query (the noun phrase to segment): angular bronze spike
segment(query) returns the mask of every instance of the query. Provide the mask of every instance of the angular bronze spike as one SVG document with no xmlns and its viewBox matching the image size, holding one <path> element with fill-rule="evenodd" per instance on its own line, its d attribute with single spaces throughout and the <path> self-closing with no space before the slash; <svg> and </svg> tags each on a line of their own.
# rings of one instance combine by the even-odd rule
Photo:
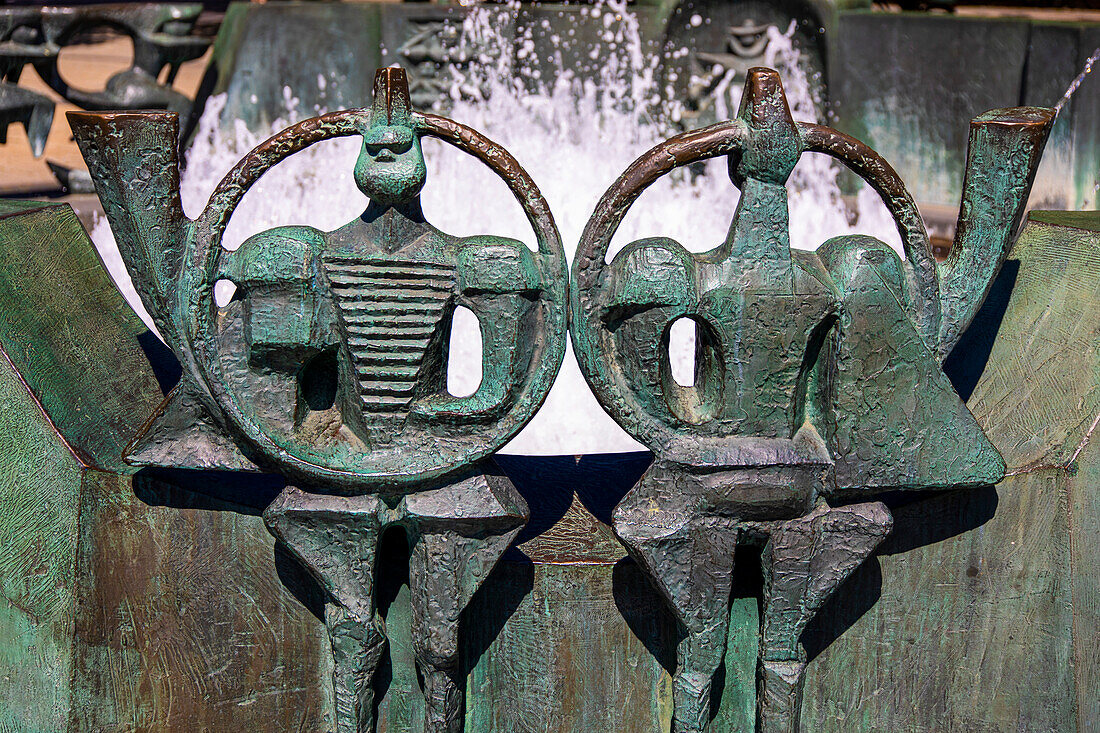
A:
<svg viewBox="0 0 1100 733">
<path fill-rule="evenodd" d="M 372 125 L 380 125 L 403 126 L 408 124 L 411 106 L 407 75 L 405 69 L 398 67 L 388 67 L 377 70 L 374 83 L 374 98 L 372 106 Z"/>
</svg>

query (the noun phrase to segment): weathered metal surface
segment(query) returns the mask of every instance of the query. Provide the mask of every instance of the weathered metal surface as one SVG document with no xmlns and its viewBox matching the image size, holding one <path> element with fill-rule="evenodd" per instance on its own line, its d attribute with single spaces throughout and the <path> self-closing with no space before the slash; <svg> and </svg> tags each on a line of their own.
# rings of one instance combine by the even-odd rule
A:
<svg viewBox="0 0 1100 733">
<path fill-rule="evenodd" d="M 1019 264 L 1017 281 L 1021 294 L 1009 300 L 987 370 L 970 400 L 974 413 L 996 438 L 1010 468 L 1009 487 L 1019 492 L 1020 500 L 1038 503 L 1057 487 L 1057 500 L 1043 509 L 1057 512 L 1067 531 L 1061 538 L 1053 534 L 1045 544 L 1049 551 L 1069 554 L 1061 573 L 1068 574 L 1071 627 L 1057 637 L 1072 639 L 1072 658 L 1064 659 L 1076 684 L 1074 699 L 1078 730 L 1091 730 L 1100 725 L 1100 578 L 1095 571 L 1100 554 L 1096 539 L 1100 534 L 1100 506 L 1096 490 L 1100 459 L 1094 437 L 1100 410 L 1100 325 L 1095 306 L 1100 294 L 1100 213 L 1041 212 L 1033 215 L 1012 255 Z M 1008 547 L 1027 547 L 1037 539 L 1028 533 L 1013 537 Z M 1039 583 L 1053 583 L 1054 578 L 1038 572 L 1033 578 Z M 1044 661 L 1054 667 L 1063 660 L 1050 654 Z M 1023 297 L 1028 292 L 1051 293 L 1045 298 Z M 1020 676 L 1021 693 L 1027 676 Z M 1033 495 L 1026 486 L 1036 486 Z"/>
<path fill-rule="evenodd" d="M 0 82 L 0 144 L 7 144 L 7 127 L 17 122 L 23 124 L 35 157 L 41 156 L 53 120 L 54 103 L 46 97 L 5 82 Z"/>
<path fill-rule="evenodd" d="M 321 593 L 265 530 L 259 514 L 281 485 L 271 477 L 243 482 L 240 476 L 163 472 L 127 477 L 92 471 L 86 475 L 80 510 L 76 593 L 77 617 L 72 638 L 73 658 L 71 731 L 138 730 L 163 731 L 228 730 L 240 728 L 288 731 L 319 731 L 335 729 L 327 678 L 330 674 Z"/>
<path fill-rule="evenodd" d="M 1013 473 L 995 488 L 890 501 L 896 528 L 871 561 L 854 573 L 802 636 L 809 652 L 802 727 L 812 731 L 1090 731 L 1096 728 L 1096 591 L 1097 467 L 1090 442 L 1071 461 L 1100 410 L 1096 273 L 1100 252 L 1095 214 L 1037 213 L 947 369 Z M 3 588 L 37 589 L 32 597 L 58 615 L 37 615 L 35 650 L 12 646 L 5 635 L 0 717 L 17 730 L 83 730 L 139 727 L 157 731 L 222 730 L 246 725 L 292 730 L 329 730 L 332 724 L 325 634 L 317 586 L 276 548 L 258 516 L 278 486 L 219 482 L 207 473 L 170 472 L 140 477 L 134 489 L 95 476 L 95 526 L 82 540 L 79 584 L 88 600 L 76 606 L 82 633 L 74 639 L 58 587 L 36 573 L 44 557 L 55 561 L 54 573 L 65 571 L 75 518 L 71 508 L 54 515 L 45 501 L 74 495 L 74 468 L 52 468 L 59 443 L 24 390 L 6 393 L 2 438 L 29 447 L 38 433 L 47 451 L 3 452 L 5 507 L 27 507 L 3 514 L 6 554 L 0 560 Z M 531 505 L 532 520 L 517 538 L 522 556 L 506 557 L 472 601 L 464 634 L 468 731 L 668 731 L 677 630 L 672 615 L 612 535 L 610 511 L 648 465 L 648 455 L 498 459 Z M 716 731 L 747 730 L 754 716 L 759 577 L 739 561 Z M 379 731 L 422 731 L 402 569 L 383 574 L 391 679 L 381 702 Z M 146 368 L 91 352 L 73 359 L 152 379 Z M 89 241 L 71 266 L 105 279 Z M 68 710 L 69 657 L 83 667 L 75 694 L 84 708 Z M 0 614 L 12 614 L 22 634 L 29 628 L 16 604 L 0 599 Z M 45 653 L 49 634 L 75 651 Z M 98 561 L 91 538 L 117 555 Z M 123 318 L 120 295 L 102 312 Z M 28 492 L 28 476 L 44 480 L 39 493 Z M 57 555 L 38 550 L 56 534 Z M 178 675 L 170 687 L 163 682 L 165 668 Z"/>
<path fill-rule="evenodd" d="M 912 330 L 944 344 L 958 342 L 945 367 L 1008 467 L 1008 476 L 993 489 L 887 497 L 896 529 L 873 560 L 854 570 L 833 556 L 807 574 L 791 570 L 815 555 L 798 547 L 805 520 L 741 522 L 745 532 L 774 535 L 762 552 L 765 578 L 756 575 L 754 548 L 737 546 L 722 634 L 712 633 L 725 674 L 709 702 L 711 731 L 746 730 L 756 724 L 758 656 L 765 657 L 764 720 L 797 726 L 799 638 L 806 649 L 804 730 L 1091 731 L 1100 724 L 1097 553 L 1099 464 L 1090 439 L 1100 412 L 1100 325 L 1096 312 L 1100 224 L 1094 214 L 1035 214 L 972 326 L 962 333 L 997 266 L 979 253 L 1007 242 L 1046 121 L 1017 119 L 1005 114 L 972 131 L 975 191 L 1003 191 L 988 202 L 976 197 L 953 262 L 939 267 L 941 318 L 906 324 L 900 296 L 887 309 L 867 295 L 889 280 L 902 293 L 904 279 L 881 269 L 889 255 L 864 238 L 857 241 L 864 263 L 854 265 L 829 248 L 824 254 L 846 268 L 843 290 L 871 301 L 839 329 L 859 324 L 886 344 L 898 338 L 895 365 L 914 360 Z M 68 208 L 4 201 L 0 206 L 0 242 L 5 248 L 0 369 L 0 444 L 0 496 L 5 508 L 0 524 L 0 725 L 22 730 L 218 730 L 246 726 L 287 730 L 332 730 L 337 724 L 323 580 L 310 577 L 260 525 L 283 483 L 275 477 L 147 469 L 135 478 L 117 456 L 172 379 L 147 365 L 156 347 L 114 290 Z M 681 624 L 615 539 L 613 510 L 642 473 L 654 478 L 667 469 L 643 456 L 628 458 L 504 459 L 501 467 L 533 510 L 531 523 L 516 535 L 517 550 L 483 578 L 459 624 L 457 664 L 447 659 L 449 694 L 464 686 L 466 731 L 669 730 Z M 426 708 L 417 674 L 423 664 L 423 608 L 411 589 L 425 565 L 418 521 L 399 504 L 381 510 L 397 522 L 379 540 L 376 609 L 385 619 L 385 642 L 372 688 L 382 732 L 425 731 Z M 170 156 L 146 164 L 164 176 L 122 188 L 155 235 L 143 273 L 165 327 L 174 327 L 163 285 L 180 265 L 170 232 L 185 224 L 163 192 L 175 180 Z M 893 371 L 895 379 L 926 385 L 884 392 L 883 404 L 913 396 L 948 401 L 935 346 L 921 352 L 927 370 Z M 858 142 L 806 125 L 802 141 L 841 156 L 858 151 L 864 170 L 887 171 Z M 471 479 L 483 498 L 508 485 L 494 467 Z M 896 212 L 908 209 L 908 198 L 887 176 L 879 187 Z M 1018 167 L 982 180 L 998 152 L 1016 159 Z M 783 582 L 817 577 L 824 568 L 826 584 L 776 593 Z M 810 522 L 865 513 L 870 504 L 806 516 Z M 275 507 L 301 508 L 315 498 L 292 490 Z M 176 130 L 161 116 L 156 141 L 169 151 Z M 721 144 L 724 128 L 685 139 Z M 189 444 L 208 439 L 217 423 L 205 412 L 206 426 Z M 853 575 L 830 600 L 823 594 L 848 570 Z M 321 500 L 327 505 L 366 503 L 362 495 Z M 333 532 L 365 531 L 342 521 L 357 511 L 350 506 Z M 220 447 L 248 467 L 235 442 Z M 857 291 L 866 271 L 887 273 Z M 259 289 L 270 281 L 241 278 L 241 287 Z M 894 329 L 873 328 L 884 313 Z M 919 226 L 902 227 L 920 245 Z M 948 409 L 936 419 L 966 419 Z"/>
<path fill-rule="evenodd" d="M 901 172 L 918 201 L 953 206 L 959 201 L 967 140 L 958 122 L 991 108 L 1005 106 L 1020 100 L 1020 88 L 1027 49 L 1027 23 L 1010 19 L 981 19 L 937 17 L 931 14 L 881 15 L 859 11 L 842 14 L 831 59 L 829 82 L 838 119 L 836 124 L 884 155 Z M 869 67 L 878 70 L 875 74 L 865 73 Z"/>
<path fill-rule="evenodd" d="M 374 112 L 357 109 L 308 120 L 279 134 L 244 159 L 221 183 L 197 221 L 185 220 L 179 205 L 177 153 L 166 142 L 175 132 L 174 116 L 149 113 L 99 115 L 73 112 L 70 117 L 125 258 L 133 264 L 135 284 L 159 329 L 185 363 L 185 382 L 166 410 L 185 406 L 189 400 L 202 400 L 215 423 L 224 414 L 248 457 L 304 481 L 325 482 L 336 491 L 400 490 L 430 479 L 458 475 L 512 437 L 542 401 L 564 352 L 564 258 L 554 222 L 537 189 L 507 152 L 468 128 L 432 115 L 411 114 L 400 122 L 396 87 L 379 86 L 390 98 L 380 99 Z M 360 219 L 329 235 L 306 228 L 288 228 L 258 235 L 230 257 L 220 249 L 220 236 L 235 205 L 263 171 L 294 152 L 329 136 L 369 136 L 356 167 L 358 183 L 375 201 Z M 423 221 L 418 196 L 425 175 L 418 137 L 439 137 L 487 163 L 513 189 L 535 230 L 538 254 L 516 241 L 487 236 L 458 239 L 441 234 Z M 467 305 L 479 318 L 487 347 L 486 374 L 478 391 L 464 399 L 443 394 L 445 332 L 455 305 Z M 326 441 L 295 420 L 305 411 L 322 412 L 285 379 L 308 361 L 328 354 L 338 361 L 340 378 L 335 397 L 345 425 Z M 416 366 L 416 379 L 407 385 L 376 386 L 390 378 L 363 372 L 376 356 L 384 362 Z M 223 319 L 212 302 L 215 281 L 234 278 L 247 296 L 230 304 Z M 425 322 L 370 325 L 384 313 L 396 316 L 403 305 Z M 248 344 L 243 348 L 216 332 L 246 329 Z M 393 101 L 392 124 L 370 123 Z M 244 369 L 265 363 L 273 374 L 242 376 Z M 128 185 L 139 169 L 146 180 L 139 186 Z M 430 432 L 436 440 L 429 445 L 413 440 Z M 383 347 L 413 349 L 409 354 L 386 353 Z M 126 146 L 139 139 L 146 143 L 140 151 Z M 149 439 L 157 439 L 156 422 L 150 425 Z"/>
<path fill-rule="evenodd" d="M 963 211 L 951 259 L 937 265 L 912 199 L 891 168 L 870 149 L 832 129 L 793 122 L 776 71 L 750 69 L 737 119 L 672 138 L 636 160 L 600 200 L 577 249 L 571 295 L 573 344 L 584 374 L 607 412 L 655 453 L 655 462 L 614 511 L 615 531 L 673 609 L 682 632 L 674 674 L 673 733 L 712 730 L 712 684 L 725 652 L 734 555 L 738 544 L 761 544 L 764 581 L 757 730 L 798 731 L 806 655 L 799 639 L 818 609 L 891 530 L 891 516 L 881 502 L 840 505 L 836 502 L 892 490 L 923 490 L 990 485 L 1002 478 L 1005 465 L 941 372 L 941 364 L 985 298 L 1023 208 L 1054 112 L 1042 109 L 995 110 L 974 121 Z M 730 176 L 743 193 L 725 243 L 696 256 L 672 240 L 657 238 L 633 241 L 609 263 L 604 260 L 612 237 L 628 208 L 653 181 L 674 168 L 719 155 L 728 155 Z M 835 237 L 813 254 L 790 251 L 785 182 L 804 149 L 831 154 L 867 179 L 895 216 L 907 259 L 870 237 Z M 694 321 L 697 341 L 693 384 L 679 384 L 671 372 L 668 349 L 671 325 L 684 318 Z"/>
<path fill-rule="evenodd" d="M 162 395 L 147 366 L 146 352 L 161 346 L 119 296 L 74 212 L 67 205 L 5 201 L 0 202 L 0 290 L 3 294 L 3 306 L 0 310 L 0 347 L 75 454 L 85 465 L 113 471 L 133 471 L 121 461 L 122 450 Z M 126 368 L 106 368 L 113 363 Z"/>
<path fill-rule="evenodd" d="M 7 7 L 0 10 L 0 144 L 7 144 L 7 126 L 17 122 L 24 124 L 35 157 L 42 155 L 52 122 L 54 111 L 54 102 L 42 95 L 22 89 L 17 86 L 23 68 L 28 64 L 43 60 L 56 52 L 44 46 L 37 7 Z"/>
<path fill-rule="evenodd" d="M 0 696 L 0 730 L 65 730 L 69 718 L 73 626 L 75 618 L 74 571 L 82 468 L 33 399 L 9 361 L 0 358 L 0 494 Z"/>
<path fill-rule="evenodd" d="M 837 127 L 865 141 L 893 163 L 920 203 L 955 207 L 960 200 L 962 175 L 966 165 L 967 139 L 957 121 L 971 117 L 986 109 L 1018 103 L 1046 107 L 1056 103 L 1100 41 L 1100 23 L 1036 21 L 1010 18 L 978 18 L 926 13 L 882 13 L 841 11 L 829 47 L 829 90 Z M 1033 204 L 1055 208 L 1097 208 L 1100 204 L 1095 187 L 1100 181 L 1100 137 L 1095 115 L 1100 105 L 1100 85 L 1086 84 L 1061 112 L 1048 146 L 1045 173 L 1035 181 Z"/>
<path fill-rule="evenodd" d="M 34 202 L 0 201 L 0 404 L 0 644 L 0 729 L 25 731 L 65 731 L 71 718 L 75 649 L 72 638 L 78 614 L 78 554 L 87 548 L 79 542 L 80 509 L 88 466 L 131 472 L 121 461 L 119 450 L 161 394 L 140 344 L 145 329 L 123 301 L 101 265 L 91 243 L 69 206 Z"/>
<path fill-rule="evenodd" d="M 186 219 L 180 207 L 175 115 L 150 113 L 114 115 L 70 114 L 73 129 L 143 301 L 185 368 L 181 382 L 126 451 L 132 464 L 176 468 L 267 468 L 291 481 L 263 512 L 266 526 L 321 584 L 332 651 L 336 730 L 344 733 L 370 729 L 376 717 L 375 675 L 387 643 L 375 585 L 377 551 L 388 528 L 401 528 L 407 536 L 412 644 L 424 696 L 424 729 L 450 733 L 463 729 L 464 677 L 460 670 L 460 615 L 527 519 L 527 506 L 510 481 L 486 459 L 528 422 L 545 397 L 563 357 L 565 344 L 565 260 L 556 226 L 537 187 L 507 152 L 478 133 L 449 119 L 412 112 L 405 71 L 389 67 L 376 73 L 373 108 L 336 113 L 297 124 L 260 145 L 225 176 L 197 221 Z M 371 202 L 360 217 L 332 233 L 291 226 L 256 234 L 231 254 L 221 248 L 221 237 L 237 203 L 264 172 L 296 151 L 330 137 L 362 136 L 354 180 Z M 425 222 L 418 197 L 427 177 L 420 138 L 438 137 L 484 162 L 509 186 L 534 228 L 537 252 L 518 241 L 489 235 L 461 238 L 446 235 Z M 482 383 L 467 397 L 446 391 L 447 347 L 454 310 L 463 305 L 478 317 L 484 346 Z M 213 288 L 223 278 L 237 285 L 237 295 L 225 308 L 216 307 Z"/>
<path fill-rule="evenodd" d="M 209 40 L 189 35 L 202 9 L 202 4 L 121 4 L 110 4 L 43 8 L 41 20 L 44 44 L 58 50 L 81 30 L 105 24 L 118 29 L 131 38 L 133 45 L 133 65 L 108 79 L 102 92 L 86 91 L 69 86 L 62 77 L 57 64 L 58 53 L 50 54 L 35 64 L 35 68 L 49 85 L 68 100 L 85 109 L 167 109 L 186 116 L 191 109 L 191 99 L 170 87 L 180 64 L 200 57 L 210 45 Z M 157 81 L 167 68 L 166 84 Z"/>
<path fill-rule="evenodd" d="M 1096 539 L 1100 510 L 1095 489 L 1100 467 L 1093 434 L 1100 408 L 1100 318 L 1096 312 L 1100 261 L 1100 215 L 1036 211 L 1028 222 L 990 297 L 947 366 L 977 419 L 1006 460 L 1008 476 L 994 488 L 972 493 L 925 497 L 894 509 L 896 532 L 880 549 L 877 565 L 858 572 L 822 615 L 810 641 L 820 653 L 809 667 L 804 721 L 808 730 L 1004 731 L 1091 731 L 1100 723 L 1097 667 L 1099 643 Z"/>
</svg>

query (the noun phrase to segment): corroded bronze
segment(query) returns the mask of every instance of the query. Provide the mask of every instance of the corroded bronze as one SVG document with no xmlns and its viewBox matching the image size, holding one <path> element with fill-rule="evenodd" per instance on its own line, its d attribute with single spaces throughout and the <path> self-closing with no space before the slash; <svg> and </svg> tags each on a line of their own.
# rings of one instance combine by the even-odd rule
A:
<svg viewBox="0 0 1100 733">
<path fill-rule="evenodd" d="M 181 64 L 200 57 L 210 45 L 210 40 L 190 35 L 202 9 L 202 4 L 166 3 L 121 4 L 112 4 L 43 8 L 41 22 L 44 46 L 57 50 L 35 63 L 35 67 L 46 82 L 61 95 L 83 109 L 106 110 L 141 109 L 164 109 L 186 116 L 191 108 L 191 99 L 170 87 Z M 57 66 L 58 53 L 79 31 L 107 24 L 132 38 L 134 56 L 131 68 L 116 73 L 107 80 L 104 91 L 87 91 L 70 86 L 63 78 Z M 168 68 L 165 84 L 158 81 L 161 72 Z"/>
<path fill-rule="evenodd" d="M 614 512 L 615 532 L 673 608 L 683 633 L 674 676 L 673 733 L 699 733 L 709 729 L 712 680 L 725 655 L 734 554 L 738 544 L 761 545 L 764 581 L 757 730 L 797 731 L 805 656 L 799 637 L 820 606 L 889 533 L 893 521 L 884 504 L 867 499 L 883 491 L 978 487 L 998 482 L 1005 464 L 955 392 L 940 366 L 986 296 L 1022 212 L 1053 112 L 1034 108 L 992 111 L 973 121 L 967 186 L 957 240 L 948 261 L 936 264 L 920 214 L 899 178 L 883 159 L 858 141 L 827 128 L 793 121 L 776 71 L 751 69 L 738 118 L 674 137 L 637 159 L 599 201 L 578 246 L 571 289 L 572 341 L 582 369 L 605 410 L 656 454 L 654 463 Z M 609 264 L 605 260 L 612 237 L 631 204 L 656 179 L 677 167 L 724 154 L 741 198 L 725 243 L 696 255 L 666 237 L 645 239 L 628 244 Z M 825 152 L 848 165 L 878 191 L 898 224 L 906 259 L 872 236 L 837 237 L 811 253 L 790 249 L 785 181 L 803 152 Z M 671 326 L 685 317 L 696 324 L 695 383 L 681 386 L 673 377 L 668 352 Z"/>
<path fill-rule="evenodd" d="M 184 378 L 128 449 L 128 460 L 137 465 L 276 471 L 290 484 L 263 513 L 268 527 L 317 579 L 327 593 L 325 619 L 332 641 L 337 722 L 340 733 L 371 729 L 374 707 L 372 678 L 387 641 L 374 596 L 376 551 L 384 530 L 401 526 L 409 539 L 414 649 L 426 699 L 426 731 L 461 731 L 464 683 L 459 675 L 458 616 L 528 517 L 525 501 L 487 458 L 525 425 L 546 396 L 565 351 L 566 265 L 555 223 L 537 187 L 508 153 L 472 129 L 445 118 L 412 112 L 404 70 L 392 67 L 377 72 L 373 108 L 340 112 L 298 123 L 253 150 L 223 180 L 196 221 L 183 216 L 178 193 L 177 117 L 170 113 L 70 114 L 70 120 L 143 303 L 184 366 Z M 371 203 L 357 219 L 331 233 L 302 226 L 276 228 L 255 235 L 231 253 L 220 242 L 234 209 L 255 180 L 282 159 L 321 140 L 351 135 L 364 138 L 354 178 Z M 427 177 L 420 140 L 437 137 L 480 159 L 502 178 L 519 200 L 536 232 L 537 252 L 515 240 L 487 235 L 461 238 L 442 233 L 424 220 L 418 197 Z M 452 315 L 459 305 L 478 316 L 484 346 L 482 383 L 470 397 L 452 397 L 446 390 L 447 352 Z M 213 287 L 223 279 L 238 286 L 233 301 L 217 308 Z"/>
</svg>

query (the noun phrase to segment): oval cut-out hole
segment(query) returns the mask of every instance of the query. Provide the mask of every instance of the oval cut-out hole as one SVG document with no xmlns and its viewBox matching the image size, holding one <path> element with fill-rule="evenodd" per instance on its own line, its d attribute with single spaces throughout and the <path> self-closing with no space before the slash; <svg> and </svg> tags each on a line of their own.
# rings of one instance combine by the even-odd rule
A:
<svg viewBox="0 0 1100 733">
<path fill-rule="evenodd" d="M 303 367 L 299 375 L 299 383 L 301 394 L 311 411 L 322 411 L 330 409 L 334 406 L 338 389 L 338 364 L 335 350 L 327 350 L 316 356 Z"/>
<path fill-rule="evenodd" d="M 697 323 L 690 318 L 684 317 L 675 321 L 670 328 L 669 335 L 669 363 L 674 381 L 681 387 L 694 387 L 696 377 L 696 351 Z"/>
<path fill-rule="evenodd" d="M 226 279 L 220 279 L 214 283 L 214 297 L 217 307 L 222 308 L 226 307 L 232 300 L 238 287 L 231 281 Z"/>
<path fill-rule="evenodd" d="M 466 307 L 458 306 L 453 313 L 448 354 L 447 375 L 447 392 L 454 397 L 468 397 L 476 392 L 482 382 L 482 341 L 480 323 L 476 315 Z"/>
</svg>

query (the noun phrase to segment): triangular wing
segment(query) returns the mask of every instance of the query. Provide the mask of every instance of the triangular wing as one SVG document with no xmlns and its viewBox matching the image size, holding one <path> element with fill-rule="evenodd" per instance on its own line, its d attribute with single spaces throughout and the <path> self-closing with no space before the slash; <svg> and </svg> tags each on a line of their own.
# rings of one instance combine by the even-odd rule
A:
<svg viewBox="0 0 1100 733">
<path fill-rule="evenodd" d="M 934 353 L 927 347 L 899 301 L 900 285 L 895 254 L 875 249 L 824 259 L 843 295 L 839 333 L 831 345 L 831 372 L 832 411 L 824 418 L 826 438 L 835 461 L 836 491 L 840 495 L 889 490 L 925 490 L 937 488 L 961 488 L 994 484 L 1004 476 L 1005 462 L 954 390 Z"/>
<path fill-rule="evenodd" d="M 164 400 L 125 451 L 124 458 L 130 465 L 191 469 L 249 471 L 255 472 L 261 470 L 240 451 L 229 436 L 215 424 L 195 394 L 181 382 Z"/>
</svg>

